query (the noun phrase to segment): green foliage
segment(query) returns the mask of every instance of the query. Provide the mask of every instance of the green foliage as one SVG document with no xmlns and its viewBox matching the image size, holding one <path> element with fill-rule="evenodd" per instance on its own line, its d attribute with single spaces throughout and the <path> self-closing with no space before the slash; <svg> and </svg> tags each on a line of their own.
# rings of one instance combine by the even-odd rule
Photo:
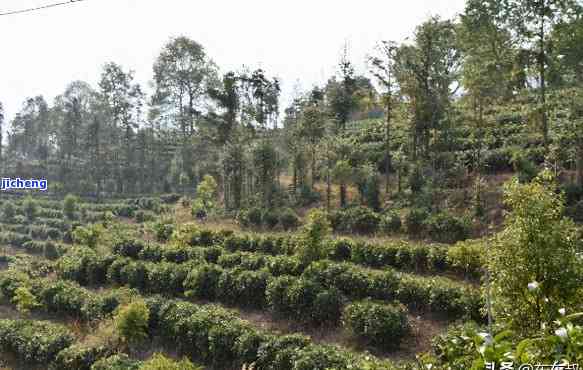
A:
<svg viewBox="0 0 583 370">
<path fill-rule="evenodd" d="M 153 212 L 141 210 L 137 210 L 134 215 L 136 222 L 141 223 L 154 221 L 156 218 L 155 214 Z"/>
<path fill-rule="evenodd" d="M 238 214 L 237 219 L 240 224 L 244 227 L 255 227 L 257 228 L 262 226 L 263 222 L 263 213 L 260 207 L 254 207 L 253 208 L 241 210 Z"/>
<path fill-rule="evenodd" d="M 418 208 L 413 208 L 408 213 L 405 218 L 405 224 L 407 232 L 411 237 L 420 238 L 425 232 L 425 222 L 429 216 L 428 212 L 424 209 Z"/>
<path fill-rule="evenodd" d="M 308 206 L 316 203 L 321 200 L 321 196 L 319 192 L 314 190 L 309 186 L 305 184 L 299 187 L 298 202 L 300 206 Z"/>
<path fill-rule="evenodd" d="M 374 175 L 369 176 L 366 182 L 365 187 L 365 197 L 367 206 L 373 210 L 378 212 L 381 207 L 380 192 L 380 181 L 378 175 L 374 174 Z"/>
<path fill-rule="evenodd" d="M 293 230 L 297 228 L 300 224 L 300 220 L 298 216 L 294 210 L 290 208 L 285 208 L 280 212 L 279 217 L 279 221 L 285 231 Z"/>
<path fill-rule="evenodd" d="M 331 219 L 331 223 L 335 231 L 352 233 L 367 234 L 371 234 L 377 231 L 381 218 L 378 214 L 368 207 L 358 206 L 360 207 L 352 207 L 334 212 L 330 217 Z"/>
<path fill-rule="evenodd" d="M 400 216 L 396 212 L 390 211 L 381 216 L 381 220 L 379 226 L 380 231 L 386 234 L 391 234 L 400 233 L 402 226 L 402 222 Z"/>
<path fill-rule="evenodd" d="M 79 199 L 75 196 L 71 194 L 69 194 L 64 198 L 63 207 L 63 212 L 66 217 L 70 220 L 74 220 L 76 217 L 76 213 L 78 212 L 79 206 Z"/>
<path fill-rule="evenodd" d="M 211 300 L 216 299 L 219 285 L 219 280 L 223 272 L 221 268 L 215 265 L 210 265 L 206 264 L 197 267 L 189 272 L 188 276 L 184 282 L 185 294 L 189 296 Z"/>
<path fill-rule="evenodd" d="M 288 317 L 308 323 L 321 325 L 326 324 L 334 324 L 340 321 L 343 299 L 338 290 L 334 289 L 325 289 L 315 282 L 310 280 L 293 278 L 288 276 L 282 276 L 271 281 L 267 287 L 266 294 L 268 305 L 274 312 L 285 317 Z"/>
<path fill-rule="evenodd" d="M 63 326 L 44 321 L 18 320 L 5 320 L 0 320 L 0 351 L 10 352 L 14 353 L 17 357 L 25 362 L 36 364 L 47 364 L 51 362 L 60 351 L 72 344 L 73 340 L 73 335 Z"/>
<path fill-rule="evenodd" d="M 29 221 L 33 221 L 38 215 L 39 211 L 39 206 L 37 202 L 31 197 L 27 196 L 23 202 L 22 206 L 24 214 Z"/>
<path fill-rule="evenodd" d="M 20 286 L 14 291 L 14 295 L 11 302 L 15 304 L 18 311 L 24 314 L 28 314 L 31 310 L 39 306 L 36 297 L 32 294 L 28 288 L 24 286 Z"/>
<path fill-rule="evenodd" d="M 131 359 L 125 354 L 118 354 L 102 359 L 96 362 L 91 368 L 91 370 L 139 370 L 141 364 L 138 362 Z"/>
<path fill-rule="evenodd" d="M 76 227 L 73 231 L 73 240 L 75 243 L 87 246 L 92 249 L 96 248 L 101 238 L 105 231 L 102 225 L 96 224 L 92 224 L 92 225 Z"/>
<path fill-rule="evenodd" d="M 202 368 L 193 364 L 186 357 L 179 361 L 175 361 L 168 358 L 161 354 L 155 354 L 148 360 L 141 365 L 139 369 L 142 370 L 202 370 Z"/>
<path fill-rule="evenodd" d="M 563 217 L 563 198 L 556 193 L 556 187 L 550 172 L 545 171 L 530 184 L 520 184 L 516 179 L 507 184 L 505 190 L 505 203 L 511 210 L 506 220 L 505 228 L 495 239 L 492 245 L 492 252 L 488 259 L 489 265 L 492 275 L 493 293 L 495 297 L 494 306 L 497 316 L 512 323 L 514 327 L 527 333 L 538 330 L 543 322 L 549 322 L 560 307 L 571 307 L 579 303 L 581 262 L 576 241 L 576 229 L 571 220 Z"/>
<path fill-rule="evenodd" d="M 484 242 L 478 241 L 468 241 L 464 242 L 459 242 L 447 249 L 447 262 L 455 269 L 461 272 L 466 276 L 476 278 L 480 276 L 481 272 L 486 265 L 486 261 L 485 257 L 487 248 Z"/>
<path fill-rule="evenodd" d="M 344 310 L 343 321 L 345 326 L 359 339 L 381 348 L 389 348 L 393 349 L 398 348 L 401 341 L 410 331 L 410 328 L 407 317 L 407 311 L 404 306 L 388 305 L 366 301 L 349 304 Z"/>
<path fill-rule="evenodd" d="M 153 227 L 157 240 L 161 242 L 165 242 L 169 240 L 172 235 L 174 231 L 175 225 L 171 219 L 161 219 L 154 223 Z"/>
<path fill-rule="evenodd" d="M 301 260 L 305 263 L 316 261 L 323 258 L 327 255 L 324 239 L 329 235 L 331 229 L 327 214 L 323 210 L 317 209 L 312 209 L 308 214 L 306 218 L 306 222 L 302 229 L 302 237 L 303 241 L 298 251 Z"/>
<path fill-rule="evenodd" d="M 103 345 L 91 346 L 75 344 L 59 352 L 56 358 L 51 365 L 51 370 L 91 370 L 92 366 L 99 360 L 107 356 L 112 350 Z"/>
<path fill-rule="evenodd" d="M 134 301 L 128 305 L 121 307 L 114 318 L 116 328 L 120 336 L 126 343 L 135 344 L 145 340 L 148 336 L 148 322 L 150 313 L 148 308 L 143 301 Z"/>
<path fill-rule="evenodd" d="M 196 198 L 193 203 L 192 208 L 192 214 L 198 218 L 203 219 L 212 213 L 216 209 L 217 203 L 217 188 L 218 186 L 216 181 L 213 177 L 209 175 L 205 175 L 203 179 L 197 187 L 196 192 Z"/>
<path fill-rule="evenodd" d="M 564 313 L 545 329 L 541 328 L 539 332 L 530 337 L 522 338 L 516 333 L 504 327 L 497 328 L 493 336 L 471 323 L 450 328 L 447 333 L 434 339 L 431 352 L 420 356 L 421 364 L 426 368 L 441 370 L 451 369 L 456 370 L 469 369 L 476 370 L 483 369 L 488 362 L 499 368 L 504 363 L 512 363 L 516 366 L 549 363 L 580 364 L 583 357 L 583 327 L 574 323 L 582 314 L 572 314 L 565 317 Z"/>
<path fill-rule="evenodd" d="M 471 226 L 468 220 L 454 216 L 447 212 L 442 212 L 432 216 L 424 222 L 428 234 L 431 238 L 433 240 L 444 243 L 453 243 L 467 239 L 470 235 Z"/>
<path fill-rule="evenodd" d="M 277 226 L 279 222 L 280 214 L 277 210 L 273 209 L 269 209 L 264 212 L 262 216 L 262 220 L 264 225 L 269 229 L 273 229 Z"/>
<path fill-rule="evenodd" d="M 12 223 L 14 220 L 15 215 L 16 217 L 16 210 L 14 206 L 11 202 L 5 202 L 2 207 L 2 220 L 6 223 Z"/>
<path fill-rule="evenodd" d="M 538 174 L 538 170 L 535 164 L 524 155 L 523 151 L 517 150 L 513 155 L 512 160 L 512 164 L 515 172 L 517 173 L 519 181 L 523 183 L 529 182 L 535 178 Z"/>
</svg>

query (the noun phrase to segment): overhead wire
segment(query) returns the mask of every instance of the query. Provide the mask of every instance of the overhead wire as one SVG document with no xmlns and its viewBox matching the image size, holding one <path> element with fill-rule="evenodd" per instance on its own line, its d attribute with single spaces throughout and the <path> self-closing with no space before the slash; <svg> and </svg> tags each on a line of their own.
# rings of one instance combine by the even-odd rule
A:
<svg viewBox="0 0 583 370">
<path fill-rule="evenodd" d="M 87 0 L 71 0 L 69 1 L 49 4 L 47 5 L 30 8 L 10 11 L 2 12 L 1 11 L 0 16 L 4 16 L 20 14 L 38 11 L 41 10 L 60 6 L 71 5 L 75 3 L 81 2 Z"/>
</svg>

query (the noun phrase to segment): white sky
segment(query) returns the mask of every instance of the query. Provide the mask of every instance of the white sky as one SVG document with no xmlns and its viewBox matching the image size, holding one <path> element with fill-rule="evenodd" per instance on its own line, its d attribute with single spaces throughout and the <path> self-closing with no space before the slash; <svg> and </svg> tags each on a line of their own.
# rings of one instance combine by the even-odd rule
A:
<svg viewBox="0 0 583 370">
<path fill-rule="evenodd" d="M 163 45 L 173 36 L 184 35 L 201 43 L 223 72 L 246 65 L 252 68 L 261 67 L 270 75 L 282 79 L 283 97 L 282 106 L 288 101 L 296 81 L 300 80 L 303 89 L 320 84 L 336 71 L 336 66 L 344 40 L 348 40 L 351 50 L 351 58 L 361 73 L 365 71 L 365 60 L 377 41 L 385 39 L 399 41 L 412 34 L 415 27 L 432 14 L 448 18 L 462 11 L 465 0 L 361 0 L 357 1 L 297 0 L 290 1 L 260 0 L 163 0 L 87 0 L 79 3 L 25 14 L 0 17 L 0 100 L 4 105 L 8 120 L 12 119 L 26 97 L 43 94 L 50 104 L 54 97 L 63 92 L 68 83 L 75 80 L 84 80 L 95 86 L 103 64 L 111 60 L 135 71 L 137 80 L 145 87 L 152 77 L 152 64 Z M 0 0 L 0 12 L 50 4 L 61 0 Z"/>
</svg>

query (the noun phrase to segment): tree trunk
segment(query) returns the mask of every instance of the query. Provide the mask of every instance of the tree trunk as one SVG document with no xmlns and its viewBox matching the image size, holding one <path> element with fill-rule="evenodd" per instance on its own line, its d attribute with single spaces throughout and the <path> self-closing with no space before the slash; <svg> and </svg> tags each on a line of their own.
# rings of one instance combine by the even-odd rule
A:
<svg viewBox="0 0 583 370">
<path fill-rule="evenodd" d="M 385 175 L 386 179 L 385 188 L 385 194 L 387 198 L 389 193 L 390 173 L 391 164 L 390 141 L 390 129 L 392 108 L 391 105 L 391 94 L 389 90 L 389 95 L 387 99 L 387 112 L 386 129 L 385 146 L 386 154 L 385 162 L 386 160 L 385 167 Z"/>
<path fill-rule="evenodd" d="M 311 184 L 312 190 L 315 190 L 315 186 L 316 176 L 315 171 L 316 173 L 316 153 L 315 146 L 313 143 L 312 148 L 312 155 L 311 168 L 312 182 Z"/>
<path fill-rule="evenodd" d="M 542 116 L 543 143 L 546 151 L 548 147 L 548 119 L 546 107 L 546 91 L 545 68 L 545 40 L 544 35 L 545 18 L 544 14 L 545 2 L 546 1 L 542 0 L 541 12 L 540 17 L 540 25 L 539 36 L 540 40 L 539 67 L 540 89 L 541 110 Z"/>
<path fill-rule="evenodd" d="M 346 184 L 342 183 L 340 185 L 340 207 L 343 208 L 346 206 L 347 202 L 347 193 Z"/>
<path fill-rule="evenodd" d="M 577 174 L 577 184 L 582 187 L 583 187 L 583 140 L 579 138 L 576 152 L 577 156 L 576 160 Z"/>
</svg>

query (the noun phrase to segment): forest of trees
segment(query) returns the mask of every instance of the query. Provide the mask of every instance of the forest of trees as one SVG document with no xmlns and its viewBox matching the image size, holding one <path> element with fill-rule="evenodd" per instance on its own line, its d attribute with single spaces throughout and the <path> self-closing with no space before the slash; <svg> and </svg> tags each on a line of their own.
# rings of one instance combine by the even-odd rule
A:
<svg viewBox="0 0 583 370">
<path fill-rule="evenodd" d="M 543 165 L 565 176 L 566 183 L 583 186 L 583 5 L 575 0 L 510 1 L 468 0 L 463 13 L 454 19 L 430 18 L 416 28 L 413 36 L 408 42 L 379 41 L 377 49 L 370 51 L 368 71 L 359 75 L 346 47 L 341 51 L 336 73 L 324 84 L 296 94 L 288 107 L 281 107 L 280 81 L 262 69 L 243 69 L 222 73 L 202 45 L 184 36 L 171 39 L 162 49 L 153 66 L 152 92 L 148 97 L 130 70 L 113 62 L 104 65 L 97 87 L 81 81 L 71 82 L 51 106 L 43 95 L 27 99 L 12 120 L 0 114 L 0 123 L 5 133 L 0 150 L 0 168 L 5 175 L 47 177 L 52 193 L 74 193 L 93 197 L 193 191 L 206 174 L 216 178 L 226 210 L 239 210 L 255 203 L 268 208 L 300 204 L 318 199 L 314 192 L 320 182 L 320 199 L 328 208 L 360 203 L 377 210 L 394 195 L 405 193 L 424 194 L 411 199 L 439 198 L 439 191 L 473 182 L 478 200 L 482 176 L 502 171 L 517 171 L 524 178 L 532 178 Z M 358 189 L 359 197 L 349 196 L 348 186 Z M 330 204 L 338 188 L 337 204 Z"/>
</svg>

